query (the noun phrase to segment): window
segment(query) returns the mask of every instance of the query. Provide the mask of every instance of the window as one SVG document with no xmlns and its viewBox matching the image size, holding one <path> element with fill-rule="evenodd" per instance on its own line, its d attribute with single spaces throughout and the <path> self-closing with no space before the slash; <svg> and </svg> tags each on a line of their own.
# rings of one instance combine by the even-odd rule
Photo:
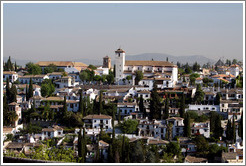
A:
<svg viewBox="0 0 246 166">
<path fill-rule="evenodd" d="M 108 120 L 106 120 L 106 124 L 108 124 Z"/>
<path fill-rule="evenodd" d="M 145 97 L 148 97 L 148 95 L 145 95 Z"/>
<path fill-rule="evenodd" d="M 93 127 L 96 128 L 96 126 Z"/>
<path fill-rule="evenodd" d="M 103 123 L 103 120 L 100 120 L 100 123 Z"/>
<path fill-rule="evenodd" d="M 93 121 L 96 122 L 96 120 Z"/>
</svg>

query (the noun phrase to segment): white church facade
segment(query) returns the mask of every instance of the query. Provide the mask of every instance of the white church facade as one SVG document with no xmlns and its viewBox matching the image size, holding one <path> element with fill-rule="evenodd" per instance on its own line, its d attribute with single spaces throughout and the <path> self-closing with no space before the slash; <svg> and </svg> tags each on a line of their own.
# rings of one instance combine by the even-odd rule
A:
<svg viewBox="0 0 246 166">
<path fill-rule="evenodd" d="M 115 51 L 115 79 L 116 83 L 120 85 L 130 83 L 126 80 L 127 76 L 131 76 L 133 78 L 130 82 L 131 84 L 135 85 L 135 75 L 136 71 L 142 71 L 144 78 L 137 84 L 141 85 L 145 85 L 151 87 L 153 86 L 153 83 L 155 79 L 158 83 L 159 88 L 171 87 L 175 86 L 175 85 L 178 80 L 178 69 L 177 65 L 175 65 L 167 61 L 126 61 L 125 58 L 125 51 L 119 48 L 119 49 Z"/>
</svg>

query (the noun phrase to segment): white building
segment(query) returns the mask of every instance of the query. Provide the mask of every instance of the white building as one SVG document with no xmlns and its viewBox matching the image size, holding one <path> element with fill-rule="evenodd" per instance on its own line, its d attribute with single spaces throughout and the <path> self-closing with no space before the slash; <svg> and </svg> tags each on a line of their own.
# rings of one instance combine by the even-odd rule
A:
<svg viewBox="0 0 246 166">
<path fill-rule="evenodd" d="M 79 83 L 75 81 L 75 78 L 70 76 L 65 76 L 53 82 L 56 84 L 57 88 L 58 88 L 73 87 L 77 85 L 79 85 Z"/>
<path fill-rule="evenodd" d="M 194 135 L 202 135 L 207 138 L 211 137 L 210 136 L 210 123 L 209 121 L 207 122 L 193 122 L 192 126 L 191 127 L 191 134 Z"/>
<path fill-rule="evenodd" d="M 134 112 L 139 111 L 139 107 L 137 103 L 118 103 L 117 106 L 117 115 L 118 115 L 120 111 L 121 118 L 122 120 L 122 117 L 128 116 L 132 113 L 136 113 Z"/>
<path fill-rule="evenodd" d="M 172 117 L 167 119 L 167 124 L 171 123 L 173 125 L 172 132 L 172 137 L 174 138 L 176 136 L 183 136 L 184 130 L 184 119 L 179 117 Z"/>
<path fill-rule="evenodd" d="M 150 121 L 146 119 L 143 119 L 139 121 L 138 130 L 139 128 L 138 133 L 139 136 L 144 136 L 157 138 L 158 137 L 164 139 L 166 135 L 167 130 L 166 125 L 164 120 L 154 120 Z"/>
<path fill-rule="evenodd" d="M 229 69 L 230 73 L 236 77 L 239 75 L 239 66 L 235 64 L 231 65 Z"/>
<path fill-rule="evenodd" d="M 178 80 L 178 70 L 177 66 L 169 62 L 165 61 L 126 61 L 125 58 L 125 51 L 119 48 L 119 49 L 115 51 L 115 57 L 116 73 L 115 80 L 117 84 L 124 84 L 124 78 L 125 80 L 127 76 L 132 76 L 132 81 L 135 86 L 135 72 L 138 71 L 142 71 L 142 72 L 145 77 L 153 76 L 158 73 L 159 75 L 160 73 L 161 78 L 168 78 L 171 80 L 172 84 L 169 85 L 175 85 Z M 163 87 L 164 85 L 167 82 L 163 83 Z"/>
<path fill-rule="evenodd" d="M 14 125 L 17 126 L 18 126 L 19 122 L 22 118 L 22 113 L 20 105 L 15 102 L 10 103 L 8 104 L 10 112 L 11 111 L 15 111 L 18 116 L 18 119 L 16 120 Z"/>
<path fill-rule="evenodd" d="M 109 68 L 104 68 L 101 66 L 99 67 L 95 70 L 95 73 L 99 73 L 97 74 L 101 76 L 104 75 L 108 75 L 109 73 Z"/>
<path fill-rule="evenodd" d="M 7 78 L 9 78 L 9 82 L 13 82 L 12 83 L 16 81 L 18 78 L 18 74 L 14 71 L 3 71 L 3 81 L 7 81 Z"/>
<path fill-rule="evenodd" d="M 60 127 L 56 125 L 56 126 L 45 128 L 42 129 L 42 133 L 41 138 L 43 140 L 47 138 L 49 139 L 55 137 L 62 137 L 64 136 L 63 132 L 63 128 Z"/>
<path fill-rule="evenodd" d="M 19 76 L 19 80 L 21 84 L 29 84 L 30 82 L 30 80 L 31 78 L 34 84 L 38 83 L 36 84 L 41 84 L 44 79 L 49 79 L 49 76 L 47 75 L 26 75 L 24 76 Z"/>
<path fill-rule="evenodd" d="M 186 111 L 189 110 L 203 111 L 206 110 L 215 111 L 219 112 L 220 110 L 220 106 L 218 105 L 199 105 L 189 104 L 187 109 L 186 110 Z"/>
<path fill-rule="evenodd" d="M 98 115 L 94 114 L 95 115 L 87 115 L 87 116 L 83 118 L 84 125 L 86 129 L 86 133 L 89 134 L 98 134 L 101 130 L 102 129 L 106 131 L 106 132 L 108 131 L 112 131 L 112 121 L 111 123 L 112 117 L 107 115 L 101 115 L 103 114 Z"/>
</svg>

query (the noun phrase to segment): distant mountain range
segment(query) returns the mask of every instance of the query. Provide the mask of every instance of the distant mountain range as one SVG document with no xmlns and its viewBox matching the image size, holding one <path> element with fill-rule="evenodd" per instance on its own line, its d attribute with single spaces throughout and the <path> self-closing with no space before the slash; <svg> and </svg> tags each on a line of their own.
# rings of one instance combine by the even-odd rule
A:
<svg viewBox="0 0 246 166">
<path fill-rule="evenodd" d="M 217 62 L 217 58 L 216 60 L 207 58 L 207 57 L 199 55 L 181 56 L 175 56 L 166 54 L 158 53 L 142 53 L 144 54 L 132 55 L 126 55 L 126 60 L 151 60 L 153 59 L 155 61 L 166 61 L 167 56 L 168 57 L 168 61 L 171 62 L 173 62 L 175 65 L 178 61 L 179 62 L 182 64 L 184 64 L 189 63 L 190 65 L 196 62 L 200 64 L 201 65 L 208 63 L 214 64 Z M 79 59 L 72 59 L 72 61 L 81 62 L 86 63 L 84 64 L 102 65 L 103 61 L 101 57 L 101 59 L 87 59 L 81 58 Z M 24 67 L 26 63 L 30 62 L 30 60 L 22 59 L 16 59 L 11 57 L 11 61 L 14 63 L 16 60 L 17 65 L 20 65 Z M 8 58 L 9 57 L 3 57 L 4 62 L 6 62 Z M 33 61 L 31 62 L 35 63 L 38 61 Z M 114 64 L 114 61 L 112 60 L 112 64 Z M 115 58 L 111 56 L 112 59 L 114 59 Z"/>
<path fill-rule="evenodd" d="M 156 53 L 143 53 L 145 54 L 131 55 L 126 55 L 126 60 L 151 60 L 153 59 L 155 61 L 166 61 L 167 56 L 168 57 L 168 61 L 171 62 L 173 62 L 175 65 L 178 61 L 179 62 L 182 64 L 184 64 L 189 63 L 190 65 L 195 63 L 196 62 L 200 64 L 201 65 L 209 63 L 214 64 L 218 61 L 216 60 L 210 59 L 206 57 L 200 55 L 182 56 L 175 56 L 166 54 Z M 101 65 L 102 65 L 102 59 L 97 60 L 91 59 L 76 59 L 73 61 L 78 61 L 82 62 L 86 64 Z M 112 64 L 114 64 L 114 61 L 112 61 Z M 110 58 L 114 59 L 113 57 Z"/>
</svg>

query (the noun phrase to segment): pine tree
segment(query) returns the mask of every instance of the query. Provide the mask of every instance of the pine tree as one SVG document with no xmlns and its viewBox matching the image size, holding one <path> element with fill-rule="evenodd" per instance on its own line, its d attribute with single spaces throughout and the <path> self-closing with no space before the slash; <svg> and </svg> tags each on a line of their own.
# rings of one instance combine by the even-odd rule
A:
<svg viewBox="0 0 246 166">
<path fill-rule="evenodd" d="M 167 97 L 166 99 L 164 111 L 163 119 L 167 119 L 169 116 L 169 100 Z"/>
<path fill-rule="evenodd" d="M 190 117 L 189 113 L 185 113 L 184 124 L 184 136 L 186 137 L 190 137 L 191 135 L 190 119 Z"/>
<path fill-rule="evenodd" d="M 184 118 L 185 108 L 185 100 L 184 91 L 181 98 L 181 103 L 179 111 L 180 117 Z"/>
<path fill-rule="evenodd" d="M 29 99 L 33 97 L 33 85 L 32 78 L 30 78 L 29 88 L 29 92 L 28 93 Z"/>
<path fill-rule="evenodd" d="M 155 81 L 154 83 L 153 90 L 151 92 L 150 108 L 150 114 L 149 118 L 152 119 L 159 119 L 160 117 L 161 111 L 161 107 L 160 98 L 157 92 L 157 86 Z"/>
<path fill-rule="evenodd" d="M 84 110 L 83 105 L 84 107 L 83 98 L 83 92 L 82 90 L 80 94 L 79 105 L 79 110 L 77 110 L 81 113 L 82 117 L 84 114 Z"/>
</svg>

